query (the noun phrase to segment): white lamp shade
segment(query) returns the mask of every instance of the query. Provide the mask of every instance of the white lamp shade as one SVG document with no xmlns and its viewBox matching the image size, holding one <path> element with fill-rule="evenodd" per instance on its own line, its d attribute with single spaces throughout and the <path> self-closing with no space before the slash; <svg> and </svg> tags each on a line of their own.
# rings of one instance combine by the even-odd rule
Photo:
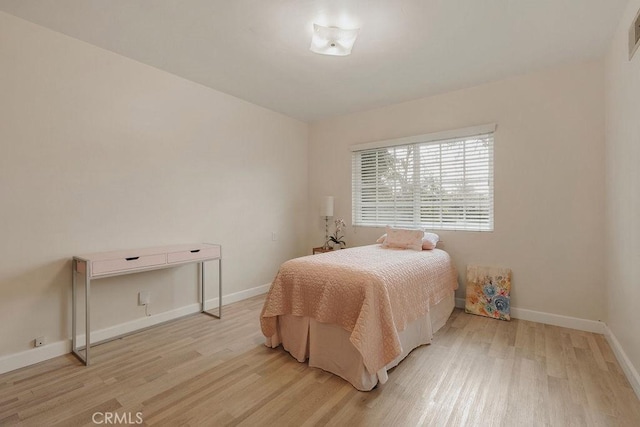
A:
<svg viewBox="0 0 640 427">
<path fill-rule="evenodd" d="M 350 54 L 360 29 L 344 29 L 336 27 L 325 27 L 314 23 L 314 31 L 310 48 L 312 52 L 326 55 L 341 56 L 345 56 Z"/>
<path fill-rule="evenodd" d="M 326 217 L 331 217 L 333 216 L 334 206 L 334 197 L 332 196 L 325 196 L 322 201 L 321 208 L 321 216 Z"/>
</svg>

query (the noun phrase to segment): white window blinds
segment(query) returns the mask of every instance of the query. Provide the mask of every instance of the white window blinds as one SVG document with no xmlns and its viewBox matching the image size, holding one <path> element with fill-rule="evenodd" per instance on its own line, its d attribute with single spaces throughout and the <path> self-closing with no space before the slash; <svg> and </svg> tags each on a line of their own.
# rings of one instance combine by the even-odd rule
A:
<svg viewBox="0 0 640 427">
<path fill-rule="evenodd" d="M 447 139 L 433 139 L 433 135 L 426 135 L 387 142 L 389 146 L 377 146 L 385 143 L 364 144 L 352 147 L 352 200 L 353 224 L 359 226 L 406 226 L 433 229 L 486 231 L 493 230 L 493 130 L 486 132 L 488 126 L 478 128 L 486 133 L 467 136 L 451 137 L 451 132 L 437 134 Z M 459 132 L 469 135 L 469 128 Z"/>
</svg>

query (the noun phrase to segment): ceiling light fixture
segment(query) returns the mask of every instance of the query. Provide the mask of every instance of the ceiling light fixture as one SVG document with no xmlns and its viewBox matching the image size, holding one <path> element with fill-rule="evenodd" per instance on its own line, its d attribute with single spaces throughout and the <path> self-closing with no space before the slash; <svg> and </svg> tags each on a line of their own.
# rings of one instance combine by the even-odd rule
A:
<svg viewBox="0 0 640 427">
<path fill-rule="evenodd" d="M 344 29 L 336 27 L 325 27 L 314 23 L 314 30 L 310 48 L 312 52 L 320 54 L 338 56 L 345 56 L 350 54 L 360 29 Z"/>
</svg>

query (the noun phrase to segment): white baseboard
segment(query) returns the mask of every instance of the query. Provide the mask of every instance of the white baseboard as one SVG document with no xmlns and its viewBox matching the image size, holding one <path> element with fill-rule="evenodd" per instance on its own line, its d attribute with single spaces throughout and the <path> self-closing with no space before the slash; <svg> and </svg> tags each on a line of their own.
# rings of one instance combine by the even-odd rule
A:
<svg viewBox="0 0 640 427">
<path fill-rule="evenodd" d="M 513 318 L 569 328 L 596 333 L 603 334 L 607 340 L 633 389 L 638 398 L 640 399 L 640 375 L 629 359 L 615 336 L 609 328 L 604 322 L 583 319 L 566 316 L 511 307 L 511 315 Z M 465 298 L 456 298 L 456 307 L 464 309 L 465 305 Z"/>
<path fill-rule="evenodd" d="M 640 400 L 640 376 L 638 372 L 627 356 L 619 342 L 613 333 L 605 323 L 605 331 L 604 335 L 613 351 L 636 395 Z"/>
<path fill-rule="evenodd" d="M 92 332 L 91 337 L 93 344 L 149 327 L 190 314 L 200 312 L 200 304 L 196 303 L 176 309 L 146 317 L 141 318 L 103 329 Z M 71 339 L 55 342 L 39 347 L 0 357 L 0 374 L 24 367 L 66 354 L 71 352 Z M 241 301 L 268 292 L 270 284 L 267 284 L 223 296 L 223 305 Z M 218 297 L 207 301 L 205 305 L 207 309 L 218 307 Z M 85 339 L 84 334 L 77 336 L 79 345 L 84 345 Z"/>
<path fill-rule="evenodd" d="M 223 295 L 223 305 L 229 304 L 240 301 L 259 295 L 267 293 L 271 284 L 271 283 L 259 286 L 227 295 Z M 211 304 L 214 308 L 218 303 L 216 298 L 212 300 L 208 300 L 207 307 Z"/>
<path fill-rule="evenodd" d="M 99 330 L 92 331 L 91 336 L 92 345 L 93 344 L 137 331 L 188 315 L 196 313 L 200 311 L 200 304 L 189 304 L 191 305 L 145 317 L 136 319 L 117 325 Z M 80 347 L 84 346 L 85 342 L 85 335 L 80 333 L 77 337 L 77 342 Z"/>
<path fill-rule="evenodd" d="M 16 353 L 7 355 L 0 357 L 0 374 L 38 363 L 46 360 L 66 354 L 71 352 L 71 340 L 63 340 Z"/>
<path fill-rule="evenodd" d="M 119 325 L 92 332 L 91 338 L 93 343 L 96 343 L 133 332 L 188 315 L 200 312 L 200 304 L 197 303 L 187 306 L 150 316 L 133 320 Z M 264 285 L 226 295 L 223 295 L 223 306 L 229 304 L 247 299 L 268 292 L 270 284 Z M 218 308 L 218 297 L 212 299 L 208 299 L 204 305 L 207 310 Z M 83 345 L 85 339 L 84 334 L 78 336 L 78 344 Z"/>
<path fill-rule="evenodd" d="M 605 332 L 605 325 L 603 322 L 584 319 L 561 315 L 513 307 L 511 307 L 511 317 L 522 320 L 530 321 L 563 327 L 602 334 Z M 456 298 L 456 307 L 464 309 L 465 305 L 465 298 Z"/>
</svg>

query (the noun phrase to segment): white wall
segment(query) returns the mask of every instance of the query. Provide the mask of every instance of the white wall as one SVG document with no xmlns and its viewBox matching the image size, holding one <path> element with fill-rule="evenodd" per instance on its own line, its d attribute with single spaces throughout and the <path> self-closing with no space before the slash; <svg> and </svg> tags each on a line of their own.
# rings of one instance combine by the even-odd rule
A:
<svg viewBox="0 0 640 427">
<path fill-rule="evenodd" d="M 638 303 L 640 299 L 640 228 L 638 224 L 640 216 L 640 166 L 640 50 L 630 62 L 628 58 L 628 30 L 640 7 L 640 0 L 630 1 L 605 59 L 606 71 L 606 179 L 607 272 L 606 279 L 608 301 L 607 324 L 617 339 L 636 372 L 636 387 L 640 386 L 638 374 L 640 370 L 640 317 L 638 313 Z M 640 387 L 635 390 L 640 395 Z"/>
<path fill-rule="evenodd" d="M 599 61 L 572 65 L 432 97 L 314 123 L 310 127 L 310 221 L 314 231 L 310 245 L 322 245 L 324 231 L 318 208 L 322 195 L 335 195 L 335 215 L 351 221 L 351 172 L 349 146 L 358 143 L 408 136 L 495 122 L 498 126 L 495 136 L 495 232 L 440 232 L 444 249 L 450 252 L 462 276 L 468 263 L 484 263 L 510 267 L 513 271 L 512 305 L 520 308 L 592 320 L 602 319 L 604 315 L 604 257 L 603 242 L 604 220 L 604 99 L 603 66 Z M 350 227 L 345 238 L 349 246 L 371 244 L 382 233 L 382 229 Z M 463 283 L 456 296 L 464 297 L 465 292 Z"/>
<path fill-rule="evenodd" d="M 70 336 L 70 257 L 75 254 L 188 242 L 210 242 L 223 244 L 225 296 L 271 282 L 281 262 L 305 251 L 306 217 L 297 213 L 306 210 L 308 125 L 0 12 L 0 357 L 30 350 L 34 337 L 44 335 L 49 343 L 64 340 Z M 137 306 L 137 291 L 152 290 L 152 315 L 198 302 L 195 266 L 181 268 L 101 280 L 93 285 L 93 330 L 144 317 L 144 309 Z M 278 232 L 279 241 L 271 242 L 271 231 Z"/>
<path fill-rule="evenodd" d="M 466 263 L 479 262 L 509 266 L 514 270 L 513 306 L 597 321 L 606 315 L 604 282 L 610 289 L 608 321 L 638 367 L 640 351 L 628 325 L 633 318 L 631 297 L 639 297 L 632 286 L 638 252 L 633 230 L 638 202 L 632 183 L 639 182 L 632 163 L 638 140 L 638 58 L 627 64 L 619 44 L 628 23 L 624 21 L 607 59 L 608 175 L 608 278 L 604 272 L 604 100 L 604 74 L 601 62 L 582 63 L 307 125 L 0 12 L 0 231 L 0 357 L 31 349 L 33 337 L 44 335 L 50 343 L 70 337 L 70 256 L 80 253 L 196 241 L 220 242 L 223 246 L 225 296 L 270 282 L 281 261 L 306 252 L 323 242 L 324 224 L 318 214 L 321 195 L 336 196 L 336 215 L 350 221 L 350 144 L 407 136 L 492 122 L 498 123 L 495 151 L 495 232 L 441 232 L 444 246 L 456 260 L 462 277 Z M 153 291 L 152 314 L 194 303 L 197 299 L 195 267 L 183 268 L 101 280 L 94 285 L 93 330 L 144 317 L 135 300 L 138 290 Z M 346 238 L 349 246 L 372 243 L 382 229 L 348 228 Z M 309 219 L 312 237 L 304 244 Z M 271 242 L 271 231 L 278 232 L 279 242 Z"/>
</svg>

